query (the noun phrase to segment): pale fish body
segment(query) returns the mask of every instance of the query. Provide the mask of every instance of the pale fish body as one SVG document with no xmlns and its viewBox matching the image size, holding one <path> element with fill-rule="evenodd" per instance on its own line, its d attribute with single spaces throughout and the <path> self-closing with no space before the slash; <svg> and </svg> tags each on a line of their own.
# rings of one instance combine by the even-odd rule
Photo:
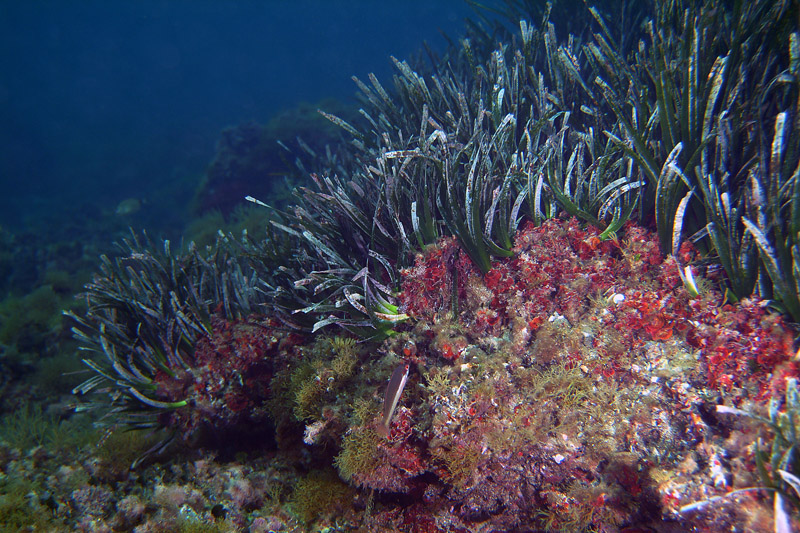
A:
<svg viewBox="0 0 800 533">
<path fill-rule="evenodd" d="M 138 198 L 127 198 L 119 203 L 114 213 L 119 216 L 125 216 L 133 214 L 137 212 L 141 209 L 142 203 Z"/>
<path fill-rule="evenodd" d="M 388 437 L 392 418 L 396 409 L 401 395 L 408 379 L 409 371 L 409 365 L 405 363 L 395 369 L 389 381 L 385 394 L 383 420 L 381 426 L 378 427 L 378 431 L 383 437 Z"/>
</svg>

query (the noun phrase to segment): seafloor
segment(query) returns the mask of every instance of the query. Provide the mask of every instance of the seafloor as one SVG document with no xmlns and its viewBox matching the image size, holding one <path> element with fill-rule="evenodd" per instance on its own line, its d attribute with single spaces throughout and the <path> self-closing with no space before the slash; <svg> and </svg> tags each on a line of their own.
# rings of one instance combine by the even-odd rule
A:
<svg viewBox="0 0 800 533">
<path fill-rule="evenodd" d="M 664 258 L 653 234 L 629 223 L 614 239 L 601 241 L 596 230 L 571 219 L 524 227 L 516 234 L 513 258 L 498 261 L 482 276 L 451 238 L 428 247 L 403 274 L 401 309 L 412 317 L 383 343 L 358 342 L 346 337 L 305 337 L 287 331 L 273 318 L 255 315 L 237 322 L 216 319 L 213 336 L 198 343 L 192 372 L 165 380 L 161 393 L 165 401 L 173 394 L 193 397 L 194 406 L 168 411 L 162 422 L 178 435 L 172 447 L 131 469 L 160 435 L 112 428 L 99 435 L 81 415 L 65 417 L 69 404 L 43 412 L 24 408 L 5 419 L 0 447 L 0 531 L 358 531 L 773 531 L 772 492 L 746 491 L 680 512 L 681 507 L 742 488 L 764 486 L 755 457 L 777 439 L 768 425 L 754 414 L 769 418 L 767 398 L 782 397 L 799 364 L 792 348 L 793 333 L 780 316 L 756 299 L 730 304 L 714 289 L 720 270 L 704 266 L 689 244 L 682 247 L 679 260 L 691 266 L 697 291 L 689 292 L 674 257 Z M 393 369 L 406 362 L 411 370 L 387 439 L 379 435 L 384 389 Z M 716 411 L 718 404 L 750 413 Z"/>
</svg>

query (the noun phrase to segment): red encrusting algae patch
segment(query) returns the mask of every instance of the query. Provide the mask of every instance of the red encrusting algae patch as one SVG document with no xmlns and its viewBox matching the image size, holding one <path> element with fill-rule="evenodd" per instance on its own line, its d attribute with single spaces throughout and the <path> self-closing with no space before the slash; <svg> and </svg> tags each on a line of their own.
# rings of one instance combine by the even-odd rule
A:
<svg viewBox="0 0 800 533">
<path fill-rule="evenodd" d="M 630 222 L 623 230 L 621 239 L 599 240 L 599 230 L 591 226 L 583 228 L 575 218 L 566 221 L 548 220 L 538 227 L 528 224 L 516 235 L 513 258 L 495 261 L 491 270 L 483 276 L 468 260 L 453 238 L 443 239 L 417 256 L 414 266 L 403 271 L 401 309 L 417 320 L 436 323 L 449 320 L 447 312 L 457 310 L 459 330 L 472 340 L 487 336 L 499 337 L 510 332 L 513 351 L 523 353 L 536 338 L 535 332 L 547 322 L 562 317 L 574 326 L 592 315 L 593 300 L 614 297 L 618 303 L 594 318 L 601 328 L 615 329 L 626 351 L 640 349 L 647 341 L 666 342 L 674 338 L 694 348 L 706 371 L 705 379 L 710 387 L 727 389 L 743 386 L 745 378 L 758 387 L 757 396 L 766 397 L 773 386 L 769 379 L 774 369 L 786 364 L 780 376 L 794 375 L 794 366 L 787 364 L 791 358 L 792 333 L 779 315 L 768 313 L 764 301 L 746 300 L 736 306 L 722 305 L 722 295 L 715 289 L 708 289 L 698 298 L 692 298 L 683 286 L 679 270 L 695 260 L 697 253 L 690 244 L 684 242 L 678 254 L 681 264 L 673 257 L 663 258 L 655 236 Z M 451 343 L 437 342 L 434 349 L 446 359 L 456 359 Z"/>
<path fill-rule="evenodd" d="M 177 430 L 185 438 L 190 438 L 203 424 L 218 431 L 235 429 L 245 423 L 266 419 L 265 401 L 270 395 L 270 382 L 274 373 L 272 358 L 278 353 L 280 347 L 285 350 L 287 334 L 276 329 L 269 320 L 254 318 L 248 320 L 230 321 L 219 318 L 211 318 L 211 335 L 203 337 L 196 343 L 191 367 L 172 369 L 174 375 L 170 376 L 165 372 L 160 373 L 155 380 L 159 399 L 166 402 L 187 401 L 187 407 L 173 410 L 166 410 L 161 416 L 166 419 L 165 426 Z"/>
<path fill-rule="evenodd" d="M 485 275 L 472 265 L 453 239 L 442 239 L 417 256 L 414 266 L 402 271 L 401 309 L 414 318 L 413 328 L 384 343 L 387 350 L 402 353 L 404 343 L 414 343 L 412 360 L 422 377 L 423 392 L 406 403 L 418 429 L 402 439 L 378 444 L 379 454 L 369 472 L 352 474 L 364 487 L 379 488 L 400 482 L 413 494 L 422 492 L 430 513 L 442 512 L 462 526 L 487 520 L 499 529 L 519 527 L 533 511 L 539 518 L 533 521 L 546 530 L 592 528 L 617 532 L 620 526 L 672 518 L 700 526 L 725 516 L 723 523 L 735 523 L 761 504 L 755 499 L 706 523 L 706 518 L 677 516 L 679 506 L 730 490 L 755 472 L 754 456 L 742 442 L 753 444 L 765 428 L 737 427 L 711 414 L 722 397 L 726 405 L 758 410 L 773 396 L 783 394 L 787 379 L 798 375 L 792 349 L 793 331 L 761 301 L 753 299 L 724 305 L 717 271 L 705 270 L 694 247 L 684 242 L 676 257 L 664 257 L 653 234 L 629 222 L 614 239 L 601 240 L 599 230 L 572 220 L 549 220 L 538 227 L 528 224 L 516 234 L 513 258 L 496 260 Z M 701 286 L 700 296 L 691 297 L 679 273 L 689 265 Z M 407 457 L 412 445 L 415 468 L 402 472 L 396 465 Z M 520 501 L 518 487 L 525 486 L 528 494 Z M 434 474 L 436 482 L 421 476 Z"/>
</svg>

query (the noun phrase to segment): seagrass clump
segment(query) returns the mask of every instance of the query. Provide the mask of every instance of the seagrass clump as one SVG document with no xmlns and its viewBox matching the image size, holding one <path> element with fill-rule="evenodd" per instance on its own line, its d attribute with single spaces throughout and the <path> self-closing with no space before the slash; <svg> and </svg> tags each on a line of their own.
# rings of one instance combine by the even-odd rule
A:
<svg viewBox="0 0 800 533">
<path fill-rule="evenodd" d="M 564 212 L 601 228 L 606 239 L 631 218 L 656 226 L 664 252 L 676 253 L 681 242 L 688 239 L 725 270 L 728 298 L 734 300 L 758 292 L 800 319 L 795 269 L 800 269 L 800 252 L 796 253 L 799 150 L 787 140 L 798 137 L 798 37 L 796 0 L 726 4 L 718 0 L 649 3 L 609 2 L 577 9 L 587 23 L 578 34 L 559 32 L 557 13 L 577 7 L 567 2 L 542 3 L 509 1 L 501 11 L 508 19 L 521 21 L 515 34 L 496 24 L 491 31 L 477 24 L 440 59 L 433 54 L 430 66 L 393 59 L 397 71 L 388 89 L 375 77 L 356 81 L 362 104 L 360 121 L 351 123 L 323 112 L 351 136 L 350 159 L 332 175 L 315 177 L 315 187 L 298 191 L 298 207 L 281 223 L 321 265 L 295 280 L 295 285 L 314 287 L 303 309 L 317 328 L 333 324 L 379 328 L 384 333 L 405 317 L 394 305 L 398 269 L 408 264 L 414 253 L 443 235 L 453 235 L 481 272 L 490 270 L 493 258 L 511 254 L 511 238 L 523 218 L 536 223 Z"/>
<path fill-rule="evenodd" d="M 256 274 L 242 267 L 232 252 L 233 248 L 221 238 L 216 245 L 200 250 L 192 244 L 186 252 L 174 252 L 168 240 L 157 246 L 147 235 L 133 235 L 120 244 L 121 254 L 113 258 L 102 256 L 100 270 L 85 289 L 86 314 L 66 313 L 74 322 L 73 332 L 83 351 L 89 354 L 84 360 L 95 374 L 73 391 L 89 398 L 80 408 L 99 408 L 107 412 L 103 419 L 105 423 L 131 428 L 156 428 L 161 426 L 158 416 L 165 410 L 186 406 L 185 399 L 162 400 L 157 394 L 156 376 L 172 376 L 191 367 L 196 343 L 200 338 L 212 336 L 212 316 L 231 320 L 243 318 L 255 311 L 260 298 L 258 288 L 261 282 Z"/>
<path fill-rule="evenodd" d="M 579 68 L 578 49 L 571 39 L 560 45 L 553 25 L 546 20 L 537 28 L 522 20 L 518 34 L 508 43 L 475 46 L 466 38 L 430 66 L 414 68 L 407 62 L 393 59 L 397 72 L 389 89 L 372 74 L 367 82 L 355 78 L 362 104 L 360 121 L 351 123 L 322 112 L 351 136 L 350 156 L 331 175 L 313 175 L 313 186 L 296 191 L 297 206 L 284 211 L 273 225 L 287 233 L 297 245 L 297 255 L 306 261 L 292 269 L 297 274 L 290 286 L 287 279 L 281 291 L 296 294 L 303 304 L 279 311 L 285 317 L 294 316 L 297 326 L 313 322 L 312 331 L 335 323 L 363 335 L 374 329 L 379 337 L 407 318 L 395 305 L 399 269 L 411 263 L 414 253 L 444 235 L 453 235 L 478 268 L 487 273 L 494 257 L 511 256 L 512 237 L 523 218 L 540 222 L 563 211 L 604 229 L 604 237 L 613 234 L 635 211 L 643 181 L 634 161 L 615 140 L 624 130 L 590 102 L 577 104 L 586 92 L 579 79 L 569 76 L 569 70 Z"/>
</svg>

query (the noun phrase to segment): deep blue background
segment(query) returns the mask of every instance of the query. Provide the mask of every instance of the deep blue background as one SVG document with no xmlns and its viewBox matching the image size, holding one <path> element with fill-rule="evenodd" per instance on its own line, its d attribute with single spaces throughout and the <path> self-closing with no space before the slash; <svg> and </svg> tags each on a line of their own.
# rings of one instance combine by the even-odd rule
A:
<svg viewBox="0 0 800 533">
<path fill-rule="evenodd" d="M 175 194 L 174 203 L 181 204 L 213 156 L 220 129 L 249 120 L 265 122 L 278 111 L 302 101 L 315 102 L 326 97 L 350 99 L 356 90 L 350 76 L 374 72 L 388 84 L 392 71 L 389 54 L 404 59 L 418 51 L 425 40 L 440 50 L 445 47 L 439 29 L 456 38 L 463 30 L 463 20 L 472 12 L 462 0 L 312 0 L 258 1 L 164 0 L 0 1 L 0 226 L 18 228 L 45 214 L 68 213 L 78 205 L 111 213 L 122 198 Z"/>
</svg>

